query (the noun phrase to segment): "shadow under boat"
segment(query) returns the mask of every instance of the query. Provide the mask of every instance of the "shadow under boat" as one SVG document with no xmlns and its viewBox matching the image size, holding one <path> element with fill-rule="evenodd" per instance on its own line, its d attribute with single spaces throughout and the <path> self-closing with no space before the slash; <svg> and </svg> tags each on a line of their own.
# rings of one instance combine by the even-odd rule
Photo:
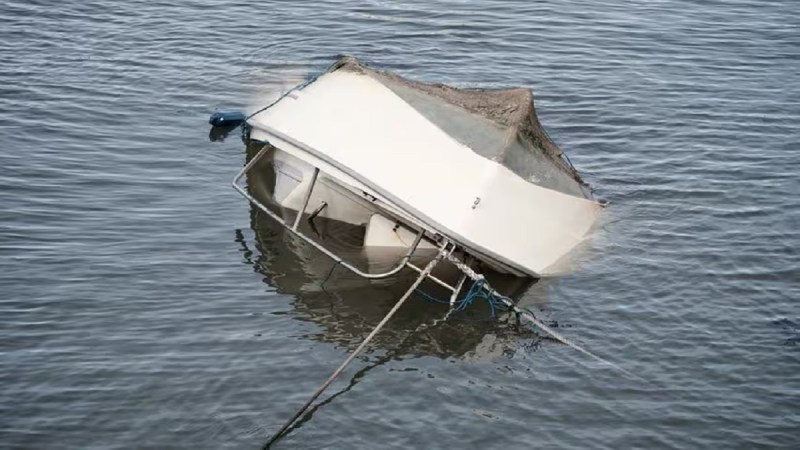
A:
<svg viewBox="0 0 800 450">
<path fill-rule="evenodd" d="M 253 265 L 279 293 L 294 296 L 294 314 L 298 319 L 310 321 L 320 326 L 321 331 L 308 337 L 351 349 L 355 348 L 392 307 L 418 276 L 416 272 L 406 269 L 389 278 L 368 280 L 349 271 L 251 205 L 251 226 L 255 236 Z M 513 315 L 498 311 L 494 319 L 488 302 L 476 301 L 467 309 L 444 318 L 450 309 L 448 302 L 450 292 L 427 279 L 408 301 L 372 341 L 370 349 L 388 352 L 396 358 L 415 356 L 434 356 L 444 358 L 486 358 L 504 353 L 515 347 L 518 340 L 526 335 L 538 342 L 534 334 L 524 327 L 517 327 Z M 365 227 L 316 216 L 313 220 L 300 220 L 300 230 L 363 271 L 379 272 L 394 266 L 405 254 L 405 248 L 363 247 Z M 247 189 L 250 194 L 288 222 L 294 221 L 297 212 L 280 207 L 272 198 L 275 189 L 276 173 L 273 160 L 266 158 L 257 163 L 247 174 Z M 542 304 L 545 288 L 536 279 L 515 277 L 480 268 L 494 288 L 515 300 L 532 291 L 533 302 Z M 457 268 L 442 263 L 433 274 L 450 283 L 458 277 Z M 423 266 L 434 255 L 421 249 L 411 261 Z M 263 143 L 247 142 L 248 162 L 262 147 Z M 241 245 L 249 246 L 240 235 Z M 462 292 L 462 297 L 469 287 L 468 283 Z"/>
</svg>

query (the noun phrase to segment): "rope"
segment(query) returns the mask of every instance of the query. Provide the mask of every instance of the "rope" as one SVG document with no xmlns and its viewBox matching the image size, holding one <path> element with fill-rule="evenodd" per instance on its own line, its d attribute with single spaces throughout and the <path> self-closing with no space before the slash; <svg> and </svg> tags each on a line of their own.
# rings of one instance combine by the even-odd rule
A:
<svg viewBox="0 0 800 450">
<path fill-rule="evenodd" d="M 496 299 L 519 315 L 535 325 L 556 340 L 588 356 L 632 377 L 645 381 L 644 379 L 621 367 L 587 350 L 554 330 L 536 317 L 530 310 L 520 308 L 509 298 L 492 289 L 483 276 L 477 273 L 457 258 L 451 254 L 446 255 L 447 260 L 453 264 L 470 278 L 476 281 L 470 291 L 476 288 L 480 290 L 487 290 L 490 302 L 492 305 L 492 300 Z"/>
<path fill-rule="evenodd" d="M 269 448 L 272 444 L 283 436 L 284 432 L 288 429 L 296 422 L 304 417 L 307 411 L 312 404 L 338 377 L 349 365 L 399 309 L 426 277 L 430 274 L 433 269 L 446 255 L 444 250 L 441 248 L 439 254 L 429 262 L 412 285 L 381 321 L 362 342 L 314 393 L 308 401 L 293 415 L 291 419 L 284 424 L 282 428 L 272 436 L 265 446 L 265 448 Z"/>
</svg>

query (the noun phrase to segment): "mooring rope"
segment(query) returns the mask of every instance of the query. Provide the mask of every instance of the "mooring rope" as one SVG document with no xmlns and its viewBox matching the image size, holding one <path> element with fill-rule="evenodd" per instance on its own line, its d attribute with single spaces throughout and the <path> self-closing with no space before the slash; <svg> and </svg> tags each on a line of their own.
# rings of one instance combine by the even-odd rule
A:
<svg viewBox="0 0 800 450">
<path fill-rule="evenodd" d="M 634 378 L 644 380 L 644 379 L 621 367 L 616 364 L 601 357 L 591 352 L 562 335 L 534 316 L 532 312 L 526 309 L 520 308 L 509 298 L 501 294 L 492 288 L 486 281 L 483 275 L 477 273 L 466 264 L 461 261 L 451 253 L 446 255 L 447 260 L 453 264 L 460 270 L 475 282 L 472 287 L 479 286 L 480 289 L 487 289 L 489 296 L 488 301 L 491 307 L 493 299 L 497 299 L 520 316 L 528 320 L 557 341 Z"/>
<path fill-rule="evenodd" d="M 265 446 L 265 448 L 269 448 L 272 444 L 283 436 L 284 432 L 292 426 L 297 421 L 303 418 L 311 405 L 338 377 L 349 365 L 383 327 L 417 288 L 426 277 L 430 274 L 433 269 L 443 258 L 448 256 L 447 252 L 442 247 L 436 257 L 430 261 L 422 271 L 419 276 L 403 296 L 399 299 L 395 305 L 365 339 L 315 392 L 307 402 L 294 414 L 290 420 L 285 423 L 282 428 L 272 436 Z"/>
<path fill-rule="evenodd" d="M 312 395 L 309 399 L 269 440 L 263 448 L 268 449 L 271 445 L 293 429 L 293 425 L 304 418 L 313 403 L 342 373 L 415 291 L 425 293 L 418 290 L 419 286 L 441 260 L 446 259 L 453 264 L 468 277 L 473 280 L 473 284 L 464 299 L 454 305 L 443 320 L 447 320 L 451 313 L 465 309 L 477 298 L 485 299 L 489 303 L 493 317 L 498 302 L 533 324 L 559 342 L 634 378 L 643 379 L 627 370 L 585 349 L 562 335 L 540 320 L 530 311 L 516 306 L 512 300 L 493 289 L 486 281 L 483 275 L 477 273 L 466 264 L 453 255 L 453 249 L 446 251 L 446 244 L 440 248 L 436 257 L 429 262 L 409 288 L 380 322 L 348 357 Z M 426 295 L 429 299 L 438 300 L 433 297 Z"/>
</svg>

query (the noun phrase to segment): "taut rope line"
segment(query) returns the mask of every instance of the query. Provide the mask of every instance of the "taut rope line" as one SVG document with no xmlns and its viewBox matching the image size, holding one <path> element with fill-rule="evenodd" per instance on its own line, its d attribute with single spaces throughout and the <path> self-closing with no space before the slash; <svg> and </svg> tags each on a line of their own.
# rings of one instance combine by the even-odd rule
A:
<svg viewBox="0 0 800 450">
<path fill-rule="evenodd" d="M 485 281 L 481 286 L 488 291 L 491 296 L 495 297 L 520 316 L 532 323 L 558 341 L 584 354 L 634 378 L 645 381 L 644 379 L 621 367 L 589 351 L 565 337 L 534 316 L 530 311 L 520 308 L 514 304 L 512 300 L 491 288 Z M 446 255 L 447 260 L 453 264 L 470 278 L 475 281 L 483 281 L 484 277 L 473 270 L 457 258 L 451 253 Z"/>
<path fill-rule="evenodd" d="M 311 405 L 339 376 L 399 309 L 421 283 L 431 272 L 436 265 L 446 256 L 444 248 L 442 248 L 434 259 L 429 262 L 420 275 L 406 292 L 389 312 L 364 340 L 315 392 L 311 397 L 292 417 L 280 430 L 274 434 L 266 444 L 264 448 L 268 448 L 276 441 L 283 436 L 284 432 L 292 426 L 297 421 L 303 418 Z"/>
</svg>

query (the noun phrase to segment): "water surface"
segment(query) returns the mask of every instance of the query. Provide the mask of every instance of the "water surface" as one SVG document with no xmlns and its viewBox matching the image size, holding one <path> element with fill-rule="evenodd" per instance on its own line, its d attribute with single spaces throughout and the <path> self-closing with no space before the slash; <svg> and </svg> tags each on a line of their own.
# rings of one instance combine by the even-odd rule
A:
<svg viewBox="0 0 800 450">
<path fill-rule="evenodd" d="M 257 106 L 345 53 L 420 80 L 470 87 L 531 86 L 542 123 L 602 197 L 612 202 L 589 256 L 574 274 L 533 285 L 520 299 L 558 321 L 565 334 L 649 381 L 632 380 L 567 348 L 486 318 L 481 310 L 432 330 L 427 326 L 443 311 L 420 300 L 405 308 L 376 345 L 330 392 L 338 394 L 275 448 L 796 448 L 800 432 L 800 254 L 798 126 L 800 122 L 800 8 L 792 1 L 527 2 L 521 1 L 274 2 L 10 1 L 0 6 L 0 384 L 0 446 L 7 448 L 259 448 L 392 304 L 392 289 L 353 287 L 340 272 L 322 287 L 325 261 L 273 230 L 227 184 L 245 160 L 245 147 L 234 134 L 222 142 L 210 142 L 206 120 L 214 108 Z"/>
</svg>

